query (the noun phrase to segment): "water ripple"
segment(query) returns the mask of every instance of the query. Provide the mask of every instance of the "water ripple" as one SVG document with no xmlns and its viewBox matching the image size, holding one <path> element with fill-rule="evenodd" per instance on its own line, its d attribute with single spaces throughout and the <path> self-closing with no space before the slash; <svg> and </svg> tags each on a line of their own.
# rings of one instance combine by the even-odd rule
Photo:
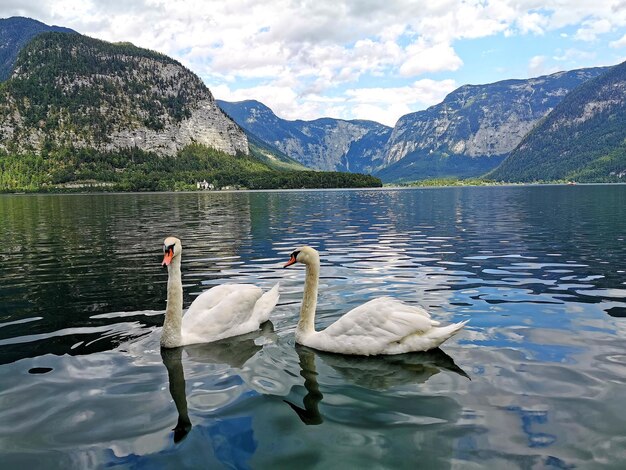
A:
<svg viewBox="0 0 626 470">
<path fill-rule="evenodd" d="M 564 188 L 459 188 L 435 190 L 323 191 L 0 197 L 0 237 L 7 243 L 1 256 L 0 381 L 6 385 L 0 393 L 0 452 L 8 467 L 16 467 L 34 457 L 59 462 L 58 468 L 165 466 L 173 461 L 236 468 L 277 468 L 286 462 L 297 465 L 365 467 L 376 461 L 385 468 L 406 468 L 407 458 L 418 452 L 424 467 L 472 466 L 581 467 L 626 462 L 622 436 L 624 389 L 626 273 L 626 192 L 624 186 Z M 302 268 L 281 269 L 292 250 L 303 244 L 315 245 L 323 258 L 316 326 L 323 329 L 351 308 L 383 294 L 428 308 L 436 319 L 447 322 L 471 319 L 467 328 L 435 353 L 376 358 L 356 358 L 324 354 L 294 345 L 294 335 L 305 276 Z M 199 345 L 161 355 L 159 344 L 167 277 L 160 265 L 162 239 L 171 234 L 181 237 L 184 245 L 183 276 L 185 306 L 205 289 L 229 281 L 255 283 L 266 289 L 281 281 L 281 297 L 270 324 L 256 334 L 211 345 Z"/>
</svg>

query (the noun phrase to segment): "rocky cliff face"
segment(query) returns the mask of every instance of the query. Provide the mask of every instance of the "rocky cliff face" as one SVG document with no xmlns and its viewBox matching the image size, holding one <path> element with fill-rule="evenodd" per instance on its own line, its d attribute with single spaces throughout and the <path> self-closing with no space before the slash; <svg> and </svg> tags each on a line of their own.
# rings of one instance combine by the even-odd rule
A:
<svg viewBox="0 0 626 470">
<path fill-rule="evenodd" d="M 358 120 L 348 121 L 326 118 L 309 121 L 289 121 L 279 118 L 266 106 L 256 101 L 228 102 L 218 100 L 219 106 L 243 128 L 310 168 L 332 171 L 369 172 L 383 163 L 383 147 L 391 132 L 391 128 L 375 122 Z"/>
<path fill-rule="evenodd" d="M 583 84 L 563 99 L 547 117 L 525 137 L 500 166 L 488 176 L 494 179 L 512 181 L 527 181 L 565 179 L 584 181 L 623 181 L 626 176 L 626 61 L 609 69 L 603 74 Z"/>
<path fill-rule="evenodd" d="M 134 147 L 164 155 L 173 155 L 187 144 L 196 143 L 206 145 L 230 154 L 249 153 L 246 134 L 220 110 L 210 92 L 197 76 L 171 58 L 127 44 L 111 44 L 76 34 L 46 33 L 36 37 L 20 52 L 14 72 L 0 94 L 0 146 L 20 151 L 40 151 L 47 146 L 92 147 L 103 151 Z"/>
<path fill-rule="evenodd" d="M 582 83 L 601 74 L 607 68 L 592 68 L 566 72 L 525 80 L 510 80 L 484 85 L 466 85 L 449 94 L 443 102 L 426 110 L 404 116 L 398 121 L 386 146 L 382 168 L 396 166 L 382 171 L 390 177 L 403 175 L 408 179 L 418 179 L 422 177 L 442 176 L 453 168 L 450 163 L 475 167 L 478 172 L 496 165 L 519 144 L 523 137 L 571 91 Z M 397 164 L 408 158 L 404 164 Z"/>
<path fill-rule="evenodd" d="M 157 130 L 142 126 L 115 130 L 106 142 L 99 146 L 106 150 L 112 150 L 136 146 L 140 149 L 166 155 L 174 155 L 185 146 L 193 143 L 208 146 L 232 155 L 239 153 L 248 154 L 248 141 L 246 136 L 239 127 L 223 114 L 210 94 L 199 100 L 190 109 L 189 116 L 184 118 L 178 123 L 167 117 L 162 117 L 166 123 L 162 128 Z"/>
</svg>

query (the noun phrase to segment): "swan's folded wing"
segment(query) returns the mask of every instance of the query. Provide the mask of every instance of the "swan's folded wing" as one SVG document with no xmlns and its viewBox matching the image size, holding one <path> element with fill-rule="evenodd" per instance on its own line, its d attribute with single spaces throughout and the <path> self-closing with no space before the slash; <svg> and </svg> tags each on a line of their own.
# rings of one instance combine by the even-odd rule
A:
<svg viewBox="0 0 626 470">
<path fill-rule="evenodd" d="M 246 284 L 225 284 L 214 288 L 200 295 L 191 305 L 183 317 L 182 326 L 183 334 L 202 337 L 204 341 L 215 336 L 223 336 L 226 332 L 230 336 L 236 335 L 249 321 L 252 315 L 255 304 L 262 294 L 262 290 L 258 287 Z M 218 292 L 212 293 L 215 289 Z"/>
<path fill-rule="evenodd" d="M 420 307 L 409 305 L 395 299 L 387 297 L 382 297 L 370 301 L 350 311 L 324 330 L 325 334 L 333 337 L 339 341 L 355 342 L 364 345 L 368 342 L 378 345 L 396 342 L 411 334 L 421 334 L 431 329 L 437 322 L 431 320 L 429 314 Z"/>
<path fill-rule="evenodd" d="M 239 289 L 246 289 L 255 288 L 255 286 L 247 284 L 222 284 L 213 287 L 203 292 L 195 298 L 185 314 L 193 316 L 201 312 L 209 310 L 217 305 L 234 292 L 235 292 Z"/>
</svg>

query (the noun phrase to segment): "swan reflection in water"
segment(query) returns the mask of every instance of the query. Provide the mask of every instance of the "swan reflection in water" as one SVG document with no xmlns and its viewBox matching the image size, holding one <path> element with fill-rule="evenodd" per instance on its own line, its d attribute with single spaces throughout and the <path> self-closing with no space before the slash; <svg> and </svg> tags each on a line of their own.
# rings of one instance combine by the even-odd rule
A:
<svg viewBox="0 0 626 470">
<path fill-rule="evenodd" d="M 336 354 L 316 351 L 307 347 L 296 344 L 295 348 L 299 358 L 300 374 L 305 379 L 304 386 L 307 392 L 303 400 L 304 409 L 287 400 L 283 400 L 297 413 L 302 422 L 308 425 L 315 425 L 323 423 L 323 419 L 319 409 L 319 405 L 323 398 L 317 378 L 318 374 L 314 357 L 319 356 L 323 363 L 333 368 L 349 383 L 368 389 L 382 391 L 392 387 L 414 383 L 423 384 L 430 378 L 443 370 L 449 371 L 471 380 L 464 370 L 457 366 L 451 357 L 438 348 L 427 351 L 399 355 L 357 356 Z"/>
<path fill-rule="evenodd" d="M 301 385 L 291 385 L 284 401 L 297 415 L 302 422 L 308 425 L 320 425 L 324 420 L 319 410 L 323 397 L 318 379 L 316 357 L 322 364 L 335 370 L 347 384 L 374 391 L 384 391 L 393 387 L 410 384 L 422 384 L 441 371 L 448 371 L 469 379 L 468 375 L 458 366 L 450 356 L 438 348 L 425 352 L 420 352 L 397 355 L 386 355 L 366 357 L 336 354 L 316 351 L 305 346 L 295 345 L 300 375 L 304 380 L 304 387 L 306 394 L 302 400 L 303 407 L 296 405 L 288 396 L 297 394 L 297 390 Z M 268 340 L 275 342 L 277 338 L 272 323 L 268 321 L 262 326 L 262 330 L 245 335 L 229 338 L 212 343 L 191 345 L 178 348 L 161 350 L 163 362 L 168 372 L 169 390 L 178 412 L 178 420 L 174 430 L 173 439 L 176 444 L 184 439 L 192 428 L 192 424 L 188 414 L 182 358 L 183 350 L 188 358 L 197 363 L 214 363 L 225 364 L 233 368 L 242 369 L 263 347 Z M 286 372 L 284 379 L 293 382 L 293 376 L 287 371 L 277 371 L 279 375 Z M 265 390 L 257 390 L 261 396 L 270 396 L 274 394 Z M 253 388 L 257 388 L 251 383 L 247 384 Z"/>
<path fill-rule="evenodd" d="M 196 344 L 175 348 L 161 348 L 161 356 L 168 373 L 169 390 L 179 415 L 177 423 L 173 430 L 173 439 L 176 444 L 184 439 L 192 428 L 192 424 L 188 412 L 184 372 L 182 362 L 183 349 L 186 356 L 196 363 L 213 363 L 225 364 L 233 368 L 242 368 L 246 362 L 262 349 L 259 339 L 263 337 L 268 338 L 275 337 L 274 328 L 270 320 L 261 325 L 261 330 L 246 334 L 217 341 L 212 343 Z"/>
<path fill-rule="evenodd" d="M 174 442 L 177 443 L 184 439 L 192 428 L 192 424 L 189 418 L 188 413 L 185 385 L 185 380 L 182 362 L 182 356 L 183 346 L 176 348 L 161 348 L 161 356 L 164 364 L 167 370 L 169 383 L 169 390 L 176 407 L 178 414 L 178 420 L 176 425 L 173 429 L 174 433 L 173 438 Z"/>
</svg>

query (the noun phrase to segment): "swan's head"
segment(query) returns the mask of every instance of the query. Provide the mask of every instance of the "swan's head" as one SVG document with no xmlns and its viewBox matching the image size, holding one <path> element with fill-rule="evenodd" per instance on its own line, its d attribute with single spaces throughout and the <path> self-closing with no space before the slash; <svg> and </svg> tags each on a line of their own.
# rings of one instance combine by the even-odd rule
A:
<svg viewBox="0 0 626 470">
<path fill-rule="evenodd" d="M 162 266 L 169 266 L 169 265 L 175 257 L 180 257 L 182 250 L 182 246 L 181 241 L 177 238 L 173 237 L 169 237 L 164 240 L 163 250 L 164 256 L 162 263 Z"/>
<path fill-rule="evenodd" d="M 319 253 L 314 248 L 307 246 L 303 246 L 298 248 L 290 255 L 290 259 L 283 267 L 285 268 L 297 262 L 302 263 L 306 265 L 310 265 L 319 264 Z"/>
</svg>

